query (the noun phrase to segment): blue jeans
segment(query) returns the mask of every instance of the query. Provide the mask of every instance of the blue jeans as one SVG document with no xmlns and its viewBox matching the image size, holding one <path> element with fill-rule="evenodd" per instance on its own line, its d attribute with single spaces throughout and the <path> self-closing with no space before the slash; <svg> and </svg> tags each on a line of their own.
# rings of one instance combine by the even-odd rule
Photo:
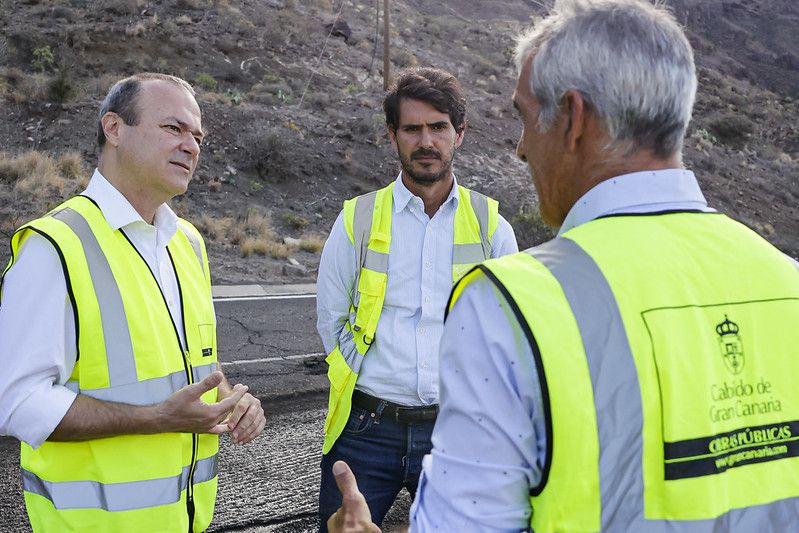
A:
<svg viewBox="0 0 799 533">
<path fill-rule="evenodd" d="M 421 472 L 422 458 L 432 450 L 431 435 L 435 421 L 400 423 L 383 416 L 384 402 L 381 402 L 375 412 L 353 406 L 345 428 L 331 450 L 321 458 L 321 481 L 319 506 L 320 532 L 327 533 L 327 519 L 341 506 L 342 498 L 332 473 L 332 465 L 338 460 L 343 460 L 349 465 L 356 477 L 359 489 L 363 494 L 369 507 L 373 523 L 380 525 L 401 489 L 405 487 L 413 498 L 415 494 Z"/>
</svg>

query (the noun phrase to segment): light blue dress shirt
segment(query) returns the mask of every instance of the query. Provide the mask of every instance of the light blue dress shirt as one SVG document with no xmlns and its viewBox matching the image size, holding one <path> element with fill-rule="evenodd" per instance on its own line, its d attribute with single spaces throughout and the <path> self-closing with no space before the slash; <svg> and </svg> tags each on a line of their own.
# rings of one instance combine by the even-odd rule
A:
<svg viewBox="0 0 799 533">
<path fill-rule="evenodd" d="M 441 342 L 441 408 L 432 437 L 433 450 L 423 461 L 423 470 L 410 518 L 411 532 L 518 532 L 529 528 L 530 514 L 529 488 L 540 480 L 546 446 L 540 386 L 531 348 L 506 300 L 493 283 L 482 275 L 465 289 L 448 317 Z M 692 172 L 679 169 L 623 175 L 600 183 L 578 200 L 567 215 L 559 234 L 598 217 L 624 213 L 647 213 L 675 210 L 694 210 L 711 212 Z"/>
<path fill-rule="evenodd" d="M 453 223 L 459 197 L 456 181 L 448 197 L 431 219 L 425 212 L 422 199 L 412 194 L 404 185 L 400 174 L 393 189 L 393 214 L 385 300 L 374 341 L 363 362 L 356 387 L 371 395 L 403 405 L 417 406 L 437 403 L 439 394 L 439 345 L 443 327 L 444 310 L 453 284 L 452 277 Z M 334 348 L 348 316 L 357 265 L 355 248 L 348 238 L 341 213 L 333 226 L 322 253 L 317 281 L 317 328 L 327 353 Z M 518 251 L 514 233 L 509 223 L 501 216 L 492 240 L 492 256 L 497 257 Z"/>
</svg>

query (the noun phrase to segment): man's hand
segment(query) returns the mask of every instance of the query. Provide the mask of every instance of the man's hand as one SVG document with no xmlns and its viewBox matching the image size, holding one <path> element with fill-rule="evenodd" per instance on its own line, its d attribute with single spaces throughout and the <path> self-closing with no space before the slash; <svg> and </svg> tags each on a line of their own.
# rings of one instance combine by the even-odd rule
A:
<svg viewBox="0 0 799 533">
<path fill-rule="evenodd" d="M 233 444 L 246 444 L 261 434 L 265 426 L 265 416 L 260 400 L 246 392 L 235 405 L 232 411 L 223 423 L 227 425 L 228 431 L 232 432 L 232 440 Z M 233 391 L 236 390 L 234 386 Z"/>
<path fill-rule="evenodd" d="M 232 430 L 226 421 L 230 414 L 247 392 L 247 387 L 240 385 L 228 389 L 227 394 L 218 403 L 208 404 L 200 399 L 203 394 L 219 386 L 225 380 L 221 371 L 215 371 L 201 381 L 184 387 L 159 404 L 139 406 L 99 400 L 83 394 L 78 394 L 64 417 L 49 437 L 49 441 L 84 441 L 90 439 L 135 434 L 177 433 L 175 432 L 220 434 Z"/>
<path fill-rule="evenodd" d="M 380 528 L 371 521 L 371 515 L 364 496 L 359 492 L 356 479 L 348 465 L 342 461 L 337 461 L 332 468 L 337 485 L 342 495 L 342 506 L 329 518 L 327 525 L 330 533 L 380 533 Z"/>
<path fill-rule="evenodd" d="M 199 399 L 203 394 L 219 386 L 224 377 L 221 371 L 215 371 L 201 381 L 182 388 L 156 407 L 161 428 L 160 432 L 175 432 L 220 434 L 232 430 L 225 420 L 230 412 L 234 409 L 247 392 L 248 388 L 244 385 L 238 384 L 232 388 L 229 394 L 218 402 L 210 405 Z"/>
</svg>

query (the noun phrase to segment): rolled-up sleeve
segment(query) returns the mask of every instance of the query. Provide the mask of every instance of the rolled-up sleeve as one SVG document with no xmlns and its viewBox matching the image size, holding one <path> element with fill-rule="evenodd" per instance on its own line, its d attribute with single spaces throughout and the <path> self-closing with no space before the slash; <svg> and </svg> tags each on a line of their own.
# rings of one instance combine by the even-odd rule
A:
<svg viewBox="0 0 799 533">
<path fill-rule="evenodd" d="M 75 399 L 76 393 L 64 387 L 73 370 L 76 356 L 74 315 L 72 305 L 67 296 L 66 282 L 60 260 L 53 246 L 40 235 L 31 235 L 24 243 L 14 264 L 4 277 L 0 305 L 0 385 L 0 434 L 13 436 L 35 448 L 39 447 L 49 436 L 62 419 Z"/>
<path fill-rule="evenodd" d="M 410 516 L 411 532 L 464 531 L 477 532 L 522 531 L 529 527 L 531 509 L 528 490 L 540 480 L 546 442 L 540 388 L 532 351 L 510 307 L 496 287 L 485 277 L 481 275 L 464 290 L 447 319 L 441 344 L 440 365 L 441 386 L 440 411 L 433 434 L 433 451 L 424 459 L 422 476 Z"/>
<path fill-rule="evenodd" d="M 326 353 L 330 353 L 335 347 L 348 316 L 351 303 L 352 288 L 355 280 L 356 256 L 354 247 L 347 235 L 343 219 L 343 212 L 341 212 L 334 223 L 321 255 L 317 281 L 317 330 L 323 343 Z"/>
</svg>

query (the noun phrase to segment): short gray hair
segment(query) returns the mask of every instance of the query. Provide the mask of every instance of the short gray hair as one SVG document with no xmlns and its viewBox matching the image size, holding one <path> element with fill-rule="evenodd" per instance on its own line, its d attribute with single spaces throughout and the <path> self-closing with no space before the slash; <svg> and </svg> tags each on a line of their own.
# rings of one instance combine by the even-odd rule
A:
<svg viewBox="0 0 799 533">
<path fill-rule="evenodd" d="M 191 85 L 183 79 L 168 74 L 144 72 L 134 75 L 116 82 L 110 89 L 101 106 L 98 118 L 97 143 L 100 150 L 104 147 L 106 139 L 102 124 L 102 117 L 109 112 L 114 112 L 128 125 L 133 126 L 137 125 L 139 117 L 137 104 L 136 100 L 141 88 L 141 84 L 146 81 L 155 80 L 167 81 L 185 89 L 194 97 L 195 92 Z"/>
<path fill-rule="evenodd" d="M 643 149 L 650 149 L 660 157 L 670 157 L 680 152 L 693 107 L 697 83 L 692 49 L 681 27 L 666 9 L 643 0 L 556 0 L 550 15 L 519 37 L 515 57 L 519 72 L 529 56 L 534 56 L 529 84 L 540 106 L 538 129 L 545 132 L 551 125 L 558 111 L 562 97 L 569 90 L 578 90 L 600 119 L 610 139 L 610 147 L 630 153 Z"/>
</svg>

